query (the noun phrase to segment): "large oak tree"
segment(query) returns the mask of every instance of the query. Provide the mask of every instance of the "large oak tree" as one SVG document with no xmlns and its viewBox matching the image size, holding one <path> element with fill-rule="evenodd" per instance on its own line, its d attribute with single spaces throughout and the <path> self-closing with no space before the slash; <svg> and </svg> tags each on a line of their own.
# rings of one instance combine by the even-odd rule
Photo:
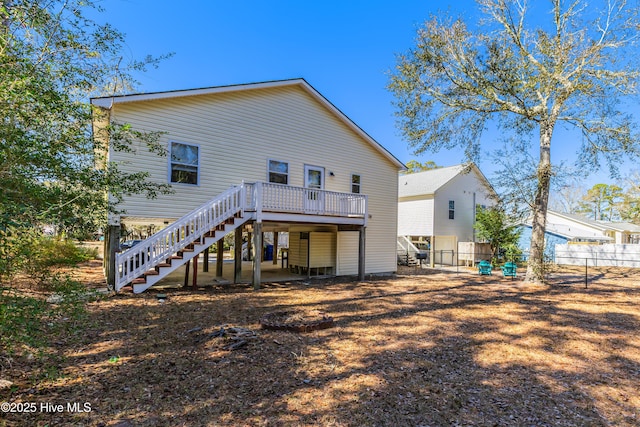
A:
<svg viewBox="0 0 640 427">
<path fill-rule="evenodd" d="M 636 93 L 639 74 L 636 58 L 640 25 L 638 4 L 623 0 L 601 0 L 589 2 L 582 0 L 553 0 L 532 2 L 525 0 L 477 0 L 481 16 L 476 27 L 470 28 L 463 19 L 452 19 L 443 15 L 433 17 L 419 29 L 415 47 L 399 57 L 388 88 L 395 94 L 401 131 L 416 152 L 463 146 L 468 158 L 475 159 L 482 148 L 481 135 L 491 123 L 504 133 L 517 135 L 518 142 L 536 135 L 540 149 L 534 176 L 535 184 L 533 194 L 528 201 L 533 219 L 532 240 L 526 281 L 544 282 L 543 258 L 546 217 L 551 181 L 554 170 L 551 154 L 552 144 L 572 144 L 575 140 L 578 162 L 596 169 L 604 159 L 614 173 L 621 158 L 639 155 L 638 136 L 632 116 L 624 111 L 624 102 L 628 96 Z M 575 130 L 575 138 L 554 139 L 554 132 L 561 123 Z"/>
</svg>

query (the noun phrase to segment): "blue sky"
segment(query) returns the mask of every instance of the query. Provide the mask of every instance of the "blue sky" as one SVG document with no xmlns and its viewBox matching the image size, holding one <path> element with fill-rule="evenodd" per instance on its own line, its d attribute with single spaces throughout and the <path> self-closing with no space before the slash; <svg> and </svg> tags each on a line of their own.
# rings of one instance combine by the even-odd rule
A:
<svg viewBox="0 0 640 427">
<path fill-rule="evenodd" d="M 173 52 L 174 56 L 138 78 L 140 92 L 149 92 L 248 83 L 303 77 L 338 108 L 404 163 L 414 158 L 420 161 L 432 160 L 443 167 L 464 161 L 462 149 L 414 156 L 395 126 L 393 98 L 386 88 L 389 79 L 388 74 L 395 64 L 395 55 L 407 51 L 413 44 L 417 29 L 431 14 L 446 13 L 456 16 L 461 15 L 473 21 L 478 9 L 473 0 L 397 0 L 393 1 L 337 0 L 308 1 L 302 0 L 248 0 L 210 1 L 184 0 L 180 2 L 153 0 L 105 0 L 101 4 L 106 10 L 97 20 L 110 23 L 126 34 L 125 60 Z M 490 180 L 496 168 L 486 155 L 478 164 Z M 566 152 L 552 151 L 552 162 L 562 159 L 571 162 L 575 156 L 575 150 Z M 605 172 L 588 179 L 589 186 L 599 182 L 611 182 Z M 486 133 L 483 143 L 490 147 L 496 136 Z"/>
</svg>

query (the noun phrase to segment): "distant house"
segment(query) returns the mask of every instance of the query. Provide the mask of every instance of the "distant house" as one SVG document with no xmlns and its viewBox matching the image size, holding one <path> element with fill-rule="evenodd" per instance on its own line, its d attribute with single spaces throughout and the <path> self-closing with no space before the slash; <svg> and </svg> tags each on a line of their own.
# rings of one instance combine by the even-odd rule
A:
<svg viewBox="0 0 640 427">
<path fill-rule="evenodd" d="M 554 257 L 556 244 L 593 244 L 597 245 L 606 244 L 640 244 L 640 226 L 628 223 L 600 221 L 595 221 L 576 214 L 561 213 L 549 210 L 547 216 L 545 243 L 546 251 L 549 256 Z M 520 241 L 520 247 L 526 254 L 529 250 L 531 235 L 531 222 L 529 220 L 522 225 L 523 231 Z"/>
<path fill-rule="evenodd" d="M 400 175 L 398 191 L 398 248 L 405 248 L 409 242 L 419 249 L 428 251 L 433 254 L 432 260 L 437 263 L 454 263 L 458 256 L 458 242 L 475 242 L 476 238 L 474 226 L 476 218 L 476 208 L 493 206 L 496 194 L 489 182 L 476 165 L 471 163 L 439 168 L 412 174 Z"/>
<path fill-rule="evenodd" d="M 160 141 L 169 152 L 166 158 L 149 153 L 144 144 L 136 144 L 135 152 L 109 151 L 109 159 L 126 172 L 147 172 L 151 180 L 171 185 L 176 192 L 150 200 L 140 195 L 127 196 L 118 207 L 125 213 L 111 220 L 109 245 L 113 248 L 121 224 L 152 224 L 164 230 L 109 260 L 109 273 L 117 289 L 132 283 L 135 292 L 141 292 L 175 269 L 222 239 L 228 233 L 235 232 L 236 251 L 250 235 L 254 248 L 263 248 L 262 234 L 266 232 L 289 233 L 288 267 L 306 275 L 359 275 L 394 272 L 396 268 L 397 182 L 398 171 L 406 169 L 401 162 L 332 104 L 303 79 L 198 89 L 97 98 L 92 99 L 92 105 L 107 115 L 106 119 L 94 120 L 94 130 L 113 122 L 128 123 L 136 130 L 163 132 Z M 253 285 L 260 283 L 260 262 L 253 262 Z M 241 256 L 236 252 L 236 274 L 241 267 Z"/>
<path fill-rule="evenodd" d="M 607 232 L 607 235 L 614 237 L 614 243 L 619 244 L 640 244 L 640 225 L 624 222 L 613 222 L 607 223 L 603 222 L 601 223 L 606 224 L 609 229 Z"/>
</svg>

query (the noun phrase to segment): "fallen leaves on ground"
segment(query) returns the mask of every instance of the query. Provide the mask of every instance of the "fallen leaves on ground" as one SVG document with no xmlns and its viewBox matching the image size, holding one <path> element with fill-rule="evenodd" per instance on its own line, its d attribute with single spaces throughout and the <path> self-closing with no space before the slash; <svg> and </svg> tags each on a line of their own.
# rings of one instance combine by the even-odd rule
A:
<svg viewBox="0 0 640 427">
<path fill-rule="evenodd" d="M 450 272 L 404 268 L 394 277 L 355 282 L 338 279 L 266 284 L 259 292 L 240 285 L 199 290 L 162 290 L 167 299 L 159 300 L 153 290 L 139 295 L 121 294 L 88 304 L 89 318 L 83 328 L 69 336 L 50 337 L 57 358 L 36 362 L 25 357 L 3 358 L 0 378 L 14 382 L 14 388 L 2 390 L 0 401 L 37 404 L 33 413 L 3 413 L 0 425 L 176 426 L 221 425 L 237 426 L 302 425 L 343 426 L 389 425 L 440 426 L 636 426 L 640 424 L 640 273 L 633 270 L 602 269 L 585 287 L 578 270 L 568 274 L 553 273 L 550 285 L 531 285 L 498 276 L 477 276 L 468 271 Z M 334 327 L 305 333 L 260 329 L 260 318 L 268 313 L 289 311 L 325 313 L 334 319 Z M 42 373 L 53 366 L 60 375 L 50 380 Z M 47 405 L 64 405 L 63 412 L 46 411 Z M 241 340 L 245 343 L 235 349 L 229 346 Z"/>
</svg>

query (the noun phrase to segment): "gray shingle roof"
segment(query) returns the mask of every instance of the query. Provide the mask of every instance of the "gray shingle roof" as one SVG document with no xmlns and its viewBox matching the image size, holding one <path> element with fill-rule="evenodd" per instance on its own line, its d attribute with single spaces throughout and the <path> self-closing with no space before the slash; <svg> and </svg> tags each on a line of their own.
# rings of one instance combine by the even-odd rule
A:
<svg viewBox="0 0 640 427">
<path fill-rule="evenodd" d="M 467 165 L 461 164 L 448 167 L 444 167 L 416 173 L 401 175 L 399 179 L 399 197 L 403 197 L 434 194 L 440 188 L 460 173 L 464 171 Z"/>
</svg>

